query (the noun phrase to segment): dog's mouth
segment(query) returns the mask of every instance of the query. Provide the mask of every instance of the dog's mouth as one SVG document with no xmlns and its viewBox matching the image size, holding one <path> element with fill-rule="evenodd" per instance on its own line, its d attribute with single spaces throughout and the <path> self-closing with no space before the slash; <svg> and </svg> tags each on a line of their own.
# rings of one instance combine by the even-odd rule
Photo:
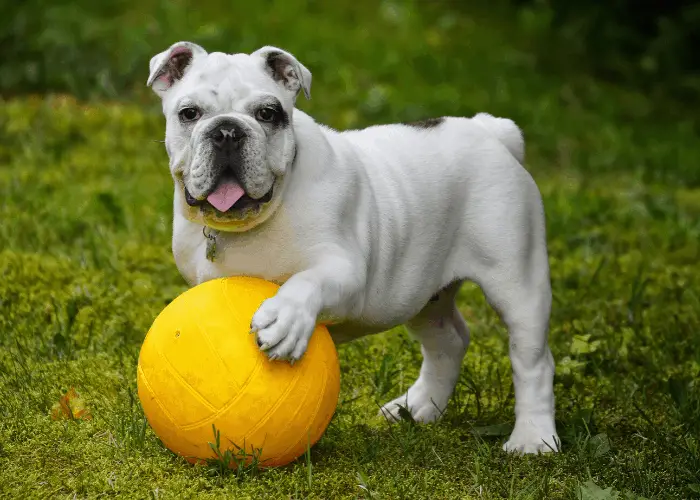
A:
<svg viewBox="0 0 700 500">
<path fill-rule="evenodd" d="M 274 186 L 263 196 L 257 199 L 250 197 L 236 181 L 230 178 L 224 178 L 219 183 L 214 191 L 208 195 L 206 199 L 202 200 L 198 200 L 191 195 L 185 186 L 184 190 L 186 203 L 192 207 L 208 208 L 209 207 L 223 214 L 231 213 L 252 208 L 256 208 L 270 201 L 272 198 Z"/>
</svg>

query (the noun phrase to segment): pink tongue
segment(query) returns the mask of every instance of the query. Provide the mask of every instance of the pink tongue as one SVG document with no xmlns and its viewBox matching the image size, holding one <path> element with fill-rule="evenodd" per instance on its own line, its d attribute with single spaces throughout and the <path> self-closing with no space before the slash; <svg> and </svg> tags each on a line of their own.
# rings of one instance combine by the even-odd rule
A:
<svg viewBox="0 0 700 500">
<path fill-rule="evenodd" d="M 231 180 L 222 180 L 217 187 L 215 191 L 210 194 L 207 198 L 208 202 L 221 212 L 225 212 L 231 208 L 245 193 L 244 189 L 237 183 Z"/>
</svg>

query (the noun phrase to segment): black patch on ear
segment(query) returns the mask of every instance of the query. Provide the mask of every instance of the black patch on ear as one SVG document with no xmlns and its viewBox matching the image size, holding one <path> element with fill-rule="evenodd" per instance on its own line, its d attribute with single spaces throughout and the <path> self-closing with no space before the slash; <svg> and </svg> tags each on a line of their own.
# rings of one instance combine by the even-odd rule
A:
<svg viewBox="0 0 700 500">
<path fill-rule="evenodd" d="M 266 59 L 266 64 L 270 70 L 270 74 L 274 81 L 283 85 L 288 91 L 299 92 L 302 88 L 302 83 L 301 81 L 302 75 L 298 73 L 298 69 L 294 66 L 292 61 L 287 54 L 278 51 L 274 51 L 267 54 Z M 295 83 L 290 82 L 290 73 L 284 71 L 290 66 L 292 66 L 291 70 L 294 76 Z"/>
<path fill-rule="evenodd" d="M 419 121 L 411 122 L 405 122 L 401 124 L 409 126 L 416 128 L 428 129 L 437 127 L 445 121 L 444 117 L 439 117 L 437 118 L 432 118 Z"/>
<path fill-rule="evenodd" d="M 281 52 L 277 51 L 274 51 L 267 54 L 266 63 L 272 72 L 272 76 L 275 81 L 285 81 L 284 70 L 287 65 L 288 65 L 288 61 L 285 61 L 284 57 L 279 57 L 285 55 Z"/>
<path fill-rule="evenodd" d="M 191 61 L 193 56 L 192 51 L 186 51 L 177 54 L 171 57 L 166 65 L 167 70 L 172 76 L 173 80 L 179 80 L 183 77 L 185 70 Z"/>
<path fill-rule="evenodd" d="M 193 59 L 193 54 L 191 50 L 188 49 L 177 52 L 169 57 L 167 61 L 160 71 L 157 78 L 161 78 L 165 74 L 168 81 L 168 85 L 170 86 L 183 77 L 186 69 Z"/>
</svg>

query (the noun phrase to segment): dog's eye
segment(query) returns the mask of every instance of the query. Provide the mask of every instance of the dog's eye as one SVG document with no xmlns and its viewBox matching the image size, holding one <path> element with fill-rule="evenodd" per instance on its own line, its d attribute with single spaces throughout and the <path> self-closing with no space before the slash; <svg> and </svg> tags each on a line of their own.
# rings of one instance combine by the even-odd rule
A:
<svg viewBox="0 0 700 500">
<path fill-rule="evenodd" d="M 266 122 L 270 122 L 274 120 L 276 115 L 276 109 L 269 107 L 265 107 L 260 109 L 256 112 L 256 118 L 261 121 Z"/>
<path fill-rule="evenodd" d="M 201 112 L 197 108 L 191 107 L 182 109 L 179 113 L 180 120 L 184 122 L 189 122 L 194 121 L 200 118 Z"/>
</svg>

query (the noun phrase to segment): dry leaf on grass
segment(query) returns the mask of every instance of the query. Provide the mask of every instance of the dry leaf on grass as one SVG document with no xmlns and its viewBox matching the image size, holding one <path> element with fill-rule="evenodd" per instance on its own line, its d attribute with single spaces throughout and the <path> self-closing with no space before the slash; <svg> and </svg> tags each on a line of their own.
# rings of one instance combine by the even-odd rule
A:
<svg viewBox="0 0 700 500">
<path fill-rule="evenodd" d="M 84 400 L 79 395 L 75 389 L 72 386 L 66 393 L 60 397 L 58 402 L 53 405 L 51 412 L 51 416 L 52 420 L 63 420 L 61 419 L 76 420 L 80 419 L 85 420 L 89 420 L 93 418 L 90 412 L 85 406 Z"/>
</svg>

